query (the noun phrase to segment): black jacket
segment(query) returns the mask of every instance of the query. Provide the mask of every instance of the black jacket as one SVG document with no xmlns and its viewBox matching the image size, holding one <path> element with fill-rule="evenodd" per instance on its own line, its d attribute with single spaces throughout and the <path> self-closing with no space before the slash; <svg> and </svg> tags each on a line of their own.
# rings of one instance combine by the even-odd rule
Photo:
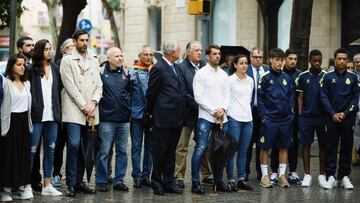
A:
<svg viewBox="0 0 360 203">
<path fill-rule="evenodd" d="M 160 59 L 153 67 L 150 72 L 148 87 L 146 95 L 147 103 L 147 111 L 153 115 L 153 126 L 161 128 L 173 128 L 182 127 L 184 123 L 185 117 L 185 90 L 182 79 L 182 73 L 179 69 L 178 65 L 174 64 L 177 73 L 177 77 L 174 73 L 171 68 L 164 59 L 160 58 Z"/>
<path fill-rule="evenodd" d="M 194 126 L 197 120 L 198 116 L 198 105 L 195 100 L 194 98 L 193 87 L 193 79 L 195 75 L 195 68 L 192 64 L 188 59 L 184 59 L 179 65 L 179 68 L 182 73 L 185 88 L 186 92 L 186 104 L 185 125 L 188 126 Z"/>
<path fill-rule="evenodd" d="M 33 67 L 30 67 L 28 72 L 29 80 L 31 84 L 31 88 L 32 104 L 31 113 L 33 122 L 41 122 L 43 113 L 44 105 L 42 91 L 41 80 L 41 76 L 39 75 L 35 72 Z M 61 79 L 60 76 L 59 72 L 59 68 L 56 64 L 52 63 L 51 64 L 51 68 L 53 80 L 52 89 L 52 106 L 54 121 L 60 122 L 61 120 L 61 107 L 60 94 L 62 87 Z"/>
</svg>

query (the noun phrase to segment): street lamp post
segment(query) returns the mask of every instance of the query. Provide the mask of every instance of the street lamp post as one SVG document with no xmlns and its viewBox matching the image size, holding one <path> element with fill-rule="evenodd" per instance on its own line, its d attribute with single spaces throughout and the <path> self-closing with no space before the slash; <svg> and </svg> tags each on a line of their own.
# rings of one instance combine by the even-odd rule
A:
<svg viewBox="0 0 360 203">
<path fill-rule="evenodd" d="M 16 22 L 17 10 L 16 12 L 17 4 L 17 0 L 11 0 L 10 9 L 10 40 L 9 55 L 13 55 L 15 51 L 14 48 L 15 48 L 16 28 Z"/>
</svg>

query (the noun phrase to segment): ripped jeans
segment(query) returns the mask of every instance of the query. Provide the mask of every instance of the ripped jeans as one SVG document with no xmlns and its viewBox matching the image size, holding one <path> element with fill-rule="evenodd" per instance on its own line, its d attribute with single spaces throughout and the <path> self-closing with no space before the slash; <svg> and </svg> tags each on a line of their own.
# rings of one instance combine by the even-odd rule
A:
<svg viewBox="0 0 360 203">
<path fill-rule="evenodd" d="M 44 146 L 43 164 L 44 178 L 51 178 L 52 176 L 52 172 L 54 156 L 55 143 L 56 143 L 58 128 L 58 122 L 52 121 L 48 121 L 44 122 L 34 122 L 33 125 L 33 132 L 31 136 L 31 169 L 32 167 L 33 161 L 36 150 L 39 144 L 40 138 L 42 135 L 43 137 L 43 148 Z"/>
<path fill-rule="evenodd" d="M 215 124 L 206 120 L 202 118 L 199 118 L 196 125 L 196 143 L 192 158 L 191 164 L 192 164 L 191 168 L 192 174 L 192 181 L 195 182 L 200 182 L 200 177 L 199 173 L 201 164 L 202 157 L 207 151 L 208 140 L 211 132 L 212 130 L 215 126 Z M 221 173 L 219 177 L 214 177 L 215 184 L 216 183 L 222 182 L 223 176 L 222 178 L 222 174 Z M 223 131 L 226 133 L 228 129 L 227 123 L 223 123 Z"/>
</svg>

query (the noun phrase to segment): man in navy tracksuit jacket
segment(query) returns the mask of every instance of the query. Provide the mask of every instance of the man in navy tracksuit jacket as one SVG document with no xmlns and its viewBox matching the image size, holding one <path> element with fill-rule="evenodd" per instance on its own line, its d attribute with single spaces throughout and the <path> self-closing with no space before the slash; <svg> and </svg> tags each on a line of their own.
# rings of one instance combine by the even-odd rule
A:
<svg viewBox="0 0 360 203">
<path fill-rule="evenodd" d="M 346 189 L 353 189 L 353 186 L 350 181 L 349 176 L 351 172 L 351 163 L 353 143 L 353 127 L 354 127 L 359 95 L 359 87 L 358 80 L 356 75 L 347 71 L 346 68 L 346 62 L 348 58 L 348 52 L 344 49 L 339 49 L 334 52 L 335 66 L 335 70 L 324 75 L 321 81 L 321 99 L 327 116 L 326 121 L 326 138 L 325 142 L 326 150 L 326 176 L 328 177 L 328 181 L 322 186 L 326 189 L 331 189 L 337 184 L 334 177 L 336 172 L 337 151 L 340 139 L 340 157 L 338 173 L 338 179 L 342 180 L 341 185 Z"/>
<path fill-rule="evenodd" d="M 325 147 L 324 143 L 325 135 L 325 131 L 324 112 L 320 97 L 320 80 L 326 72 L 322 70 L 321 66 L 322 62 L 322 53 L 318 50 L 312 50 L 309 55 L 309 60 L 311 67 L 306 71 L 300 74 L 297 80 L 297 85 L 296 89 L 298 94 L 298 107 L 299 119 L 298 123 L 299 129 L 299 142 L 303 147 L 303 153 L 302 153 L 304 169 L 304 177 L 302 183 L 301 183 L 303 187 L 309 187 L 311 184 L 312 178 L 310 174 L 310 155 L 311 145 L 314 140 L 314 134 L 316 133 L 319 150 L 320 172 L 319 170 L 318 182 L 321 187 L 326 182 L 325 171 Z"/>
<path fill-rule="evenodd" d="M 299 140 L 297 123 L 298 119 L 298 115 L 296 109 L 297 104 L 296 86 L 295 82 L 301 72 L 296 66 L 297 64 L 297 51 L 294 49 L 287 49 L 285 52 L 286 59 L 285 60 L 285 65 L 282 71 L 290 76 L 293 89 L 294 93 L 295 91 L 294 97 L 295 109 L 294 107 L 295 112 L 295 116 L 293 120 L 293 129 L 292 133 L 293 139 L 293 144 L 288 150 L 289 173 L 287 178 L 289 183 L 298 184 L 302 183 L 299 177 L 295 172 L 297 167 L 298 159 L 298 142 Z M 275 142 L 275 148 L 272 149 L 271 156 L 271 168 L 273 173 L 270 177 L 271 181 L 276 183 L 278 178 L 277 174 L 279 163 L 278 156 L 279 158 L 278 152 L 278 148 Z"/>
<path fill-rule="evenodd" d="M 270 59 L 271 67 L 269 72 L 264 74 L 259 81 L 258 90 L 258 106 L 263 124 L 261 129 L 259 142 L 261 150 L 260 154 L 261 172 L 262 172 L 261 185 L 266 188 L 272 187 L 268 174 L 268 162 L 269 150 L 276 144 L 279 148 L 279 183 L 281 187 L 290 187 L 285 176 L 287 157 L 287 149 L 292 145 L 292 122 L 294 115 L 294 89 L 290 76 L 282 71 L 284 62 L 285 54 L 281 49 L 276 48 L 270 51 Z"/>
</svg>

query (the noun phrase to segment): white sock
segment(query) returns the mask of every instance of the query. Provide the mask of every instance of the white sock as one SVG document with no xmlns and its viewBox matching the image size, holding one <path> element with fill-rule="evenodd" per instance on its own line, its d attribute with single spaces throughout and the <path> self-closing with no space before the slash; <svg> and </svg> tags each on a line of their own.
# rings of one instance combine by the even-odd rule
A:
<svg viewBox="0 0 360 203">
<path fill-rule="evenodd" d="M 286 169 L 286 164 L 279 164 L 279 176 L 285 175 Z"/>
<path fill-rule="evenodd" d="M 266 176 L 267 174 L 268 176 L 268 165 L 260 165 L 262 174 L 262 177 Z"/>
</svg>

